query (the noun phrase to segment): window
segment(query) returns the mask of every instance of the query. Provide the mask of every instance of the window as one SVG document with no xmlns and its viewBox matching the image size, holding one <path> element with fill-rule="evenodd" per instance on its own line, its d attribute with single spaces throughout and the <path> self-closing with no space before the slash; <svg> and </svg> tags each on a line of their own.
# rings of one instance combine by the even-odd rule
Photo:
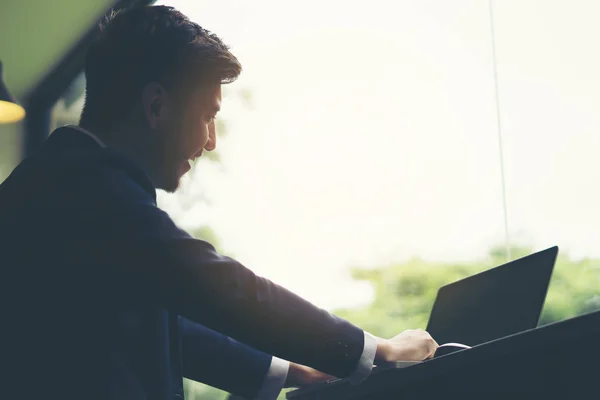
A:
<svg viewBox="0 0 600 400">
<path fill-rule="evenodd" d="M 56 103 L 53 108 L 52 111 L 50 132 L 61 126 L 72 124 L 77 125 L 84 105 L 85 95 L 85 76 L 83 72 L 76 77 Z"/>
<path fill-rule="evenodd" d="M 0 124 L 0 182 L 4 181 L 18 164 L 20 162 L 23 136 L 24 124 L 22 121 L 18 123 L 6 124 Z"/>
<path fill-rule="evenodd" d="M 159 194 L 159 202 L 182 227 L 214 242 L 255 271 L 380 335 L 389 335 L 410 327 L 424 327 L 438 286 L 505 261 L 507 245 L 515 258 L 556 244 L 562 248 L 541 323 L 548 323 L 600 308 L 600 189 L 599 135 L 600 127 L 600 57 L 593 51 L 600 29 L 593 18 L 600 10 L 596 3 L 559 1 L 542 4 L 530 0 L 493 2 L 498 86 L 496 94 L 489 3 L 476 0 L 400 2 L 381 1 L 361 2 L 307 0 L 292 4 L 269 0 L 246 2 L 237 0 L 158 2 L 175 6 L 193 20 L 222 37 L 245 67 L 239 80 L 226 88 L 220 127 L 229 133 L 218 143 L 221 163 L 207 162 L 194 171 L 178 194 Z M 65 123 L 79 113 L 83 100 L 73 97 L 56 105 L 55 120 Z"/>
</svg>

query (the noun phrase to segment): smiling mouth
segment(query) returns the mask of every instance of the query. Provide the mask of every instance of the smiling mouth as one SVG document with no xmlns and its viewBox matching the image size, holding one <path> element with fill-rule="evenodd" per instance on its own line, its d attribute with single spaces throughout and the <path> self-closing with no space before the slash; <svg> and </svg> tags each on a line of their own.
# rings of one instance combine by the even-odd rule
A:
<svg viewBox="0 0 600 400">
<path fill-rule="evenodd" d="M 191 156 L 189 159 L 190 162 L 193 163 L 199 158 L 202 156 L 203 151 L 201 149 L 200 151 Z"/>
<path fill-rule="evenodd" d="M 191 166 L 194 165 L 197 159 L 198 158 L 191 158 L 187 160 L 187 164 Z"/>
<path fill-rule="evenodd" d="M 189 171 L 194 163 L 199 159 L 202 154 L 202 152 L 199 152 L 188 159 L 184 162 L 184 166 L 187 172 L 188 171 Z"/>
</svg>

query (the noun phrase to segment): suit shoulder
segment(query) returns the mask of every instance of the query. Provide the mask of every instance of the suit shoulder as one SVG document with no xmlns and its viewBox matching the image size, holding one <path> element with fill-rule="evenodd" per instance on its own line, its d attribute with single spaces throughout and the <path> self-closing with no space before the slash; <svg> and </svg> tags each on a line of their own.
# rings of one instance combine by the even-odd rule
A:
<svg viewBox="0 0 600 400">
<path fill-rule="evenodd" d="M 0 200 L 9 197 L 16 199 L 44 199 L 48 202 L 58 201 L 66 203 L 88 201 L 107 203 L 115 202 L 122 203 L 143 203 L 156 204 L 156 195 L 155 190 L 150 181 L 142 170 L 127 159 L 113 152 L 101 150 L 95 152 L 56 155 L 52 154 L 41 154 L 24 161 L 17 167 L 0 187 Z"/>
</svg>

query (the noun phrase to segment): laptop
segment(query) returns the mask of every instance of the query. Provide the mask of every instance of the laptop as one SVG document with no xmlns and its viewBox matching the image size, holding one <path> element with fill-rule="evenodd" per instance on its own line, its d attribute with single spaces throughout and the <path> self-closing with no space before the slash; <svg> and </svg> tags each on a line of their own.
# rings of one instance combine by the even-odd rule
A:
<svg viewBox="0 0 600 400">
<path fill-rule="evenodd" d="M 542 311 L 559 248 L 555 246 L 468 277 L 441 287 L 438 291 L 426 329 L 441 347 L 467 348 L 537 327 Z M 399 361 L 374 367 L 372 374 L 385 370 L 409 367 L 423 361 Z M 335 379 L 328 382 L 300 389 L 286 394 L 289 399 L 326 385 L 342 383 L 344 379 Z"/>
<path fill-rule="evenodd" d="M 468 277 L 439 288 L 426 329 L 439 344 L 453 342 L 471 346 L 477 345 L 537 327 L 542 311 L 558 252 L 558 246 L 550 248 Z"/>
</svg>

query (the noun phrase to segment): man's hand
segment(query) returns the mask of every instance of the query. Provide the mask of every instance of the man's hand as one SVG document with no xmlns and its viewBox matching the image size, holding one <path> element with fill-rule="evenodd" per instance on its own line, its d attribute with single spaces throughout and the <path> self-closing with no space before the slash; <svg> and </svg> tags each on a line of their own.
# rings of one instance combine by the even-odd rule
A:
<svg viewBox="0 0 600 400">
<path fill-rule="evenodd" d="M 438 345 L 434 339 L 424 330 L 418 329 L 416 330 L 407 330 L 403 332 L 391 339 L 385 339 L 377 338 L 377 347 L 375 359 L 375 363 L 401 361 L 419 361 L 433 357 Z"/>
<path fill-rule="evenodd" d="M 301 387 L 323 382 L 328 380 L 335 379 L 335 377 L 328 375 L 317 370 L 312 368 L 291 362 L 290 363 L 287 379 L 286 378 L 285 387 Z"/>
<path fill-rule="evenodd" d="M 399 361 L 420 361 L 432 357 L 437 349 L 438 345 L 432 337 L 424 330 L 419 329 L 417 330 L 407 330 L 403 332 L 391 339 L 387 339 L 377 338 L 377 346 L 375 359 L 375 363 Z M 287 379 L 286 378 L 285 387 L 302 387 L 327 381 L 335 378 L 335 377 L 306 366 L 290 362 Z"/>
</svg>

